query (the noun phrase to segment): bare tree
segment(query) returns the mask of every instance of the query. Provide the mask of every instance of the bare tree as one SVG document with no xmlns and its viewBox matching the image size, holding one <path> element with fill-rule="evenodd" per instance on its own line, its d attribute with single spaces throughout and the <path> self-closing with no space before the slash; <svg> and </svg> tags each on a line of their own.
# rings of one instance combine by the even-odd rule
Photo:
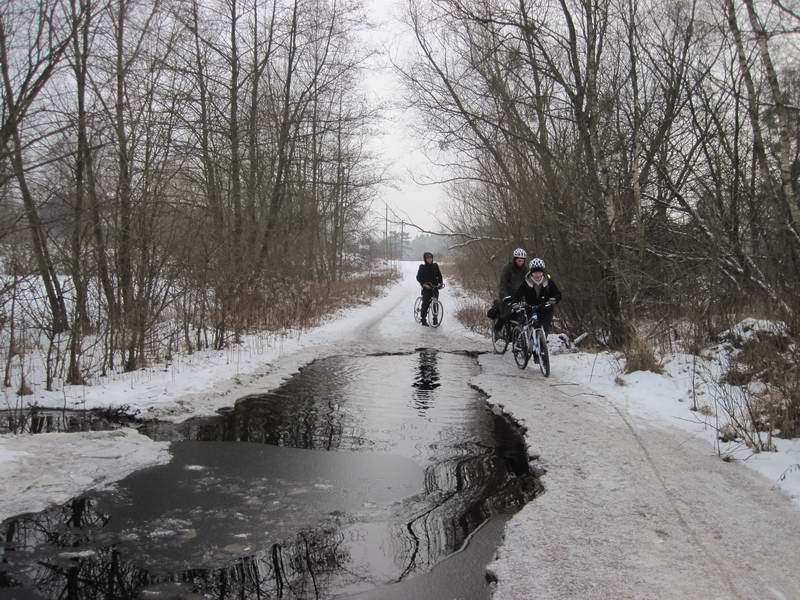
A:
<svg viewBox="0 0 800 600">
<path fill-rule="evenodd" d="M 7 152 L 19 189 L 31 235 L 38 271 L 45 288 L 52 315 L 52 332 L 58 333 L 68 329 L 67 313 L 61 286 L 50 253 L 46 231 L 39 214 L 39 210 L 27 177 L 23 137 L 23 128 L 37 97 L 58 68 L 71 41 L 70 23 L 61 2 L 41 2 L 36 5 L 10 4 L 0 11 L 0 71 L 2 75 L 3 122 L 0 131 L 0 157 Z"/>
</svg>

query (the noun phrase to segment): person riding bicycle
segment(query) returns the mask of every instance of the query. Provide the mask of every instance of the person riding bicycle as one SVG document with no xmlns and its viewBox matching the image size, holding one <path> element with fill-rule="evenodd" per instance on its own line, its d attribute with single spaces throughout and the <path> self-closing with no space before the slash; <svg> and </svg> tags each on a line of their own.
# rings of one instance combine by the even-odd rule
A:
<svg viewBox="0 0 800 600">
<path fill-rule="evenodd" d="M 424 262 L 419 267 L 416 279 L 422 287 L 421 293 L 423 300 L 421 307 L 421 325 L 428 326 L 427 319 L 427 315 L 431 300 L 434 296 L 438 298 L 438 290 L 444 287 L 442 275 L 437 263 L 433 262 L 433 254 L 430 252 L 425 252 L 423 256 Z"/>
<path fill-rule="evenodd" d="M 505 265 L 501 273 L 498 285 L 498 294 L 499 300 L 495 301 L 495 309 L 498 315 L 495 322 L 494 326 L 496 334 L 501 334 L 506 323 L 512 316 L 510 307 L 504 299 L 512 297 L 522 284 L 528 272 L 525 264 L 527 257 L 527 252 L 522 248 L 517 248 L 513 251 L 511 261 Z"/>
<path fill-rule="evenodd" d="M 562 296 L 558 287 L 549 274 L 545 275 L 545 262 L 540 258 L 533 258 L 529 264 L 529 273 L 513 296 L 515 302 L 523 300 L 531 307 L 538 308 L 539 319 L 542 327 L 547 335 L 551 334 L 553 313 L 553 306 L 561 300 Z"/>
</svg>

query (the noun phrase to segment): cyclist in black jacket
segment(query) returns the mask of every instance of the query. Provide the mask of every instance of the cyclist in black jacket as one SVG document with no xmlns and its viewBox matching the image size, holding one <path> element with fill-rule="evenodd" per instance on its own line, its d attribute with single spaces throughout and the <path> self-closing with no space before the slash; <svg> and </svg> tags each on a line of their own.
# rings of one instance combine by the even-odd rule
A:
<svg viewBox="0 0 800 600">
<path fill-rule="evenodd" d="M 421 307 L 421 324 L 428 327 L 427 318 L 428 309 L 433 296 L 438 297 L 438 290 L 444 286 L 441 272 L 437 263 L 433 262 L 433 254 L 429 252 L 425 252 L 423 256 L 424 263 L 419 266 L 418 272 L 416 278 L 422 287 L 421 293 L 423 300 Z"/>
<path fill-rule="evenodd" d="M 541 325 L 547 335 L 551 334 L 553 314 L 553 306 L 561 300 L 562 296 L 555 282 L 549 274 L 545 275 L 545 262 L 540 258 L 534 258 L 529 265 L 530 272 L 514 295 L 514 301 L 525 300 L 530 307 L 538 307 Z"/>
<path fill-rule="evenodd" d="M 506 264 L 501 273 L 498 285 L 498 298 L 494 303 L 494 308 L 497 314 L 494 326 L 495 331 L 498 335 L 502 335 L 504 325 L 511 317 L 511 310 L 509 306 L 503 299 L 512 297 L 523 282 L 528 272 L 526 265 L 527 253 L 523 248 L 516 248 L 512 254 L 512 259 L 510 263 Z"/>
</svg>

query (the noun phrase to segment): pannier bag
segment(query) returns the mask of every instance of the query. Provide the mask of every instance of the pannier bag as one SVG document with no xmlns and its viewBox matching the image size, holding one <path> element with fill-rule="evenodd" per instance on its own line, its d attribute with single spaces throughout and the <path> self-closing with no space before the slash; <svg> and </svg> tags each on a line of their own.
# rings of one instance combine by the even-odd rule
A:
<svg viewBox="0 0 800 600">
<path fill-rule="evenodd" d="M 496 302 L 495 302 L 487 312 L 487 317 L 491 319 L 496 319 L 499 315 L 499 311 Z"/>
</svg>

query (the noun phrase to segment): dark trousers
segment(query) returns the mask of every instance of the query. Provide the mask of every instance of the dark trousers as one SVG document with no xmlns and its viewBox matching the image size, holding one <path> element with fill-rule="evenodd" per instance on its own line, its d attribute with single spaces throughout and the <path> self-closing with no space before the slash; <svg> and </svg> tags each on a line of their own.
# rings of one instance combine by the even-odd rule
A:
<svg viewBox="0 0 800 600">
<path fill-rule="evenodd" d="M 421 320 L 426 322 L 428 310 L 432 299 L 434 297 L 438 298 L 438 289 L 432 288 L 423 287 L 421 293 L 423 300 L 421 307 Z"/>
<path fill-rule="evenodd" d="M 495 300 L 495 306 L 498 312 L 498 316 L 495 322 L 494 327 L 496 332 L 500 333 L 505 325 L 512 317 L 512 311 L 510 306 L 504 302 Z"/>
<path fill-rule="evenodd" d="M 547 336 L 552 332 L 552 326 L 553 314 L 554 310 L 552 306 L 551 307 L 545 308 L 539 307 L 538 311 L 540 323 Z"/>
</svg>

